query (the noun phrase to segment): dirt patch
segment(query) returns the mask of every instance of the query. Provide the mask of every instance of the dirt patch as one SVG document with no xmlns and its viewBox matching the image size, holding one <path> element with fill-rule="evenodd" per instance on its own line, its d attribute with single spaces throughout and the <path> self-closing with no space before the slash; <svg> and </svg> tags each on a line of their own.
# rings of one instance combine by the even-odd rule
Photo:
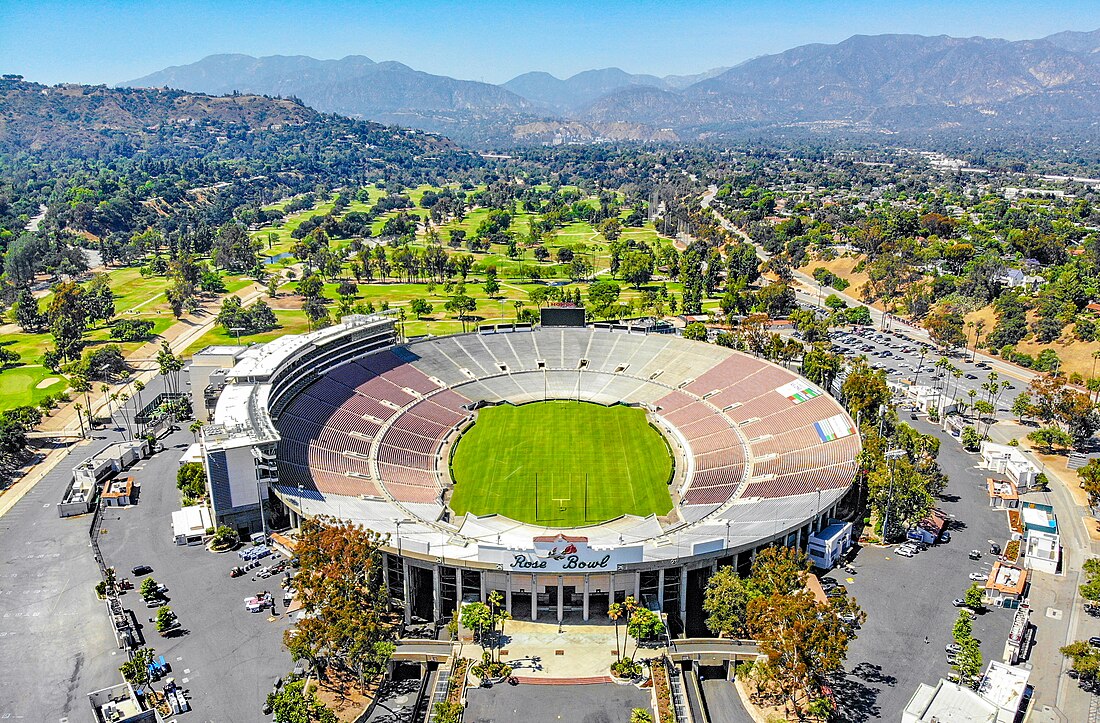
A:
<svg viewBox="0 0 1100 723">
<path fill-rule="evenodd" d="M 316 696 L 324 705 L 335 713 L 339 721 L 349 723 L 356 720 L 366 709 L 374 699 L 379 687 L 379 680 L 372 681 L 365 687 L 361 687 L 355 678 L 342 674 L 330 674 L 326 680 L 317 682 Z"/>
<path fill-rule="evenodd" d="M 850 284 L 849 288 L 843 292 L 856 299 L 862 299 L 862 290 L 870 277 L 863 271 L 857 272 L 853 270 L 855 266 L 865 259 L 861 256 L 842 256 L 828 261 L 820 260 L 814 260 L 798 270 L 811 276 L 816 268 L 823 267 L 837 276 L 846 279 Z M 877 303 L 873 305 L 877 308 L 881 308 Z"/>
</svg>

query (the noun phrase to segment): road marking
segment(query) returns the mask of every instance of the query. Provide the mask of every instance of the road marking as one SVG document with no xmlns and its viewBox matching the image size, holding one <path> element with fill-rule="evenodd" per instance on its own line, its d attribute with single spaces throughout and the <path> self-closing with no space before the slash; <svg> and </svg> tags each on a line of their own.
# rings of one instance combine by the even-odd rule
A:
<svg viewBox="0 0 1100 723">
<path fill-rule="evenodd" d="M 1049 606 L 1046 610 L 1046 616 L 1052 619 L 1057 620 L 1061 620 L 1063 616 L 1063 611 Z"/>
</svg>

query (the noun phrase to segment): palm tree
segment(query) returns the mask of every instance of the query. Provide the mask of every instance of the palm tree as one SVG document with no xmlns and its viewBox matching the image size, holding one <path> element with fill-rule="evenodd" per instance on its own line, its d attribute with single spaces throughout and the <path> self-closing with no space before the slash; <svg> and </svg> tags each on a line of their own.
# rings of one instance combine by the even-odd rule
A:
<svg viewBox="0 0 1100 723">
<path fill-rule="evenodd" d="M 133 439 L 133 433 L 131 428 L 129 412 L 126 407 L 126 404 L 130 398 L 128 394 L 124 393 L 115 394 L 119 403 L 119 409 L 123 415 L 126 427 L 128 439 Z"/>
<path fill-rule="evenodd" d="M 189 430 L 193 433 L 196 444 L 198 435 L 198 434 L 205 424 L 202 420 L 194 420 L 189 426 Z"/>
<path fill-rule="evenodd" d="M 609 605 L 608 612 L 610 619 L 614 622 L 615 626 L 616 650 L 617 660 L 622 660 L 623 656 L 622 651 L 619 645 L 619 620 L 624 616 L 625 610 L 625 604 L 616 602 Z"/>
<path fill-rule="evenodd" d="M 74 409 L 76 410 L 81 429 L 81 437 L 86 439 L 87 435 L 85 431 L 85 427 L 83 417 L 83 413 L 84 407 L 81 403 L 77 402 L 74 405 Z"/>
<path fill-rule="evenodd" d="M 103 404 L 108 406 L 108 418 L 111 419 L 110 406 L 109 393 L 110 389 L 109 385 L 105 384 L 101 384 L 100 391 L 104 394 L 104 399 Z"/>
<path fill-rule="evenodd" d="M 141 398 L 141 393 L 145 388 L 144 383 L 138 379 L 133 384 L 136 398 L 135 417 L 135 423 L 136 421 L 136 417 L 143 409 Z"/>
<path fill-rule="evenodd" d="M 93 387 L 85 375 L 74 375 L 70 381 L 70 385 L 74 392 L 80 393 L 84 395 L 85 403 L 83 408 L 86 410 L 89 416 L 89 426 L 92 427 L 91 408 L 89 394 Z"/>
</svg>

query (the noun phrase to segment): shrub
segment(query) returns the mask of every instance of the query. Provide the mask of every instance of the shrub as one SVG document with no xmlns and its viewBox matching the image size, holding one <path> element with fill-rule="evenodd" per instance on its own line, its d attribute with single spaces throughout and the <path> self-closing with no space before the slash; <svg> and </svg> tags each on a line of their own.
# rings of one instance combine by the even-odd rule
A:
<svg viewBox="0 0 1100 723">
<path fill-rule="evenodd" d="M 151 320 L 137 319 L 119 319 L 111 327 L 110 335 L 113 339 L 124 342 L 147 340 L 151 335 L 154 324 Z"/>
<path fill-rule="evenodd" d="M 620 678 L 633 678 L 640 675 L 642 667 L 640 663 L 626 659 L 622 659 L 611 664 L 610 669 L 613 674 Z"/>
</svg>

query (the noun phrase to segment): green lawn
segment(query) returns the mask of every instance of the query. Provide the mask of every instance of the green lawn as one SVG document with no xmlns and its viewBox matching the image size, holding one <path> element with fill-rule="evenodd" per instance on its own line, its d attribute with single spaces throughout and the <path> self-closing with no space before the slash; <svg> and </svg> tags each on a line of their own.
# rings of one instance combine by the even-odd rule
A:
<svg viewBox="0 0 1100 723">
<path fill-rule="evenodd" d="M 64 378 L 41 366 L 23 366 L 9 369 L 0 374 L 0 409 L 9 409 L 20 406 L 37 404 L 45 395 L 65 390 L 68 385 Z M 38 388 L 38 384 L 48 378 L 57 378 L 59 381 L 45 388 Z"/>
<path fill-rule="evenodd" d="M 279 325 L 276 329 L 251 335 L 245 334 L 239 337 L 240 344 L 265 343 L 288 334 L 299 334 L 308 332 L 308 322 L 303 311 L 299 310 L 288 310 L 276 309 L 275 312 Z M 239 341 L 235 333 L 225 331 L 220 325 L 216 325 L 200 337 L 185 350 L 182 356 L 190 357 L 196 352 L 208 346 L 215 345 L 236 345 Z"/>
<path fill-rule="evenodd" d="M 665 440 L 648 423 L 644 410 L 619 405 L 611 407 L 582 402 L 552 401 L 513 406 L 504 405 L 482 409 L 474 426 L 462 436 L 452 455 L 451 470 L 455 485 L 450 507 L 459 515 L 469 512 L 481 515 L 497 513 L 522 522 L 554 527 L 568 527 L 597 523 L 625 514 L 666 514 L 673 507 L 668 487 L 673 463 Z"/>
</svg>

